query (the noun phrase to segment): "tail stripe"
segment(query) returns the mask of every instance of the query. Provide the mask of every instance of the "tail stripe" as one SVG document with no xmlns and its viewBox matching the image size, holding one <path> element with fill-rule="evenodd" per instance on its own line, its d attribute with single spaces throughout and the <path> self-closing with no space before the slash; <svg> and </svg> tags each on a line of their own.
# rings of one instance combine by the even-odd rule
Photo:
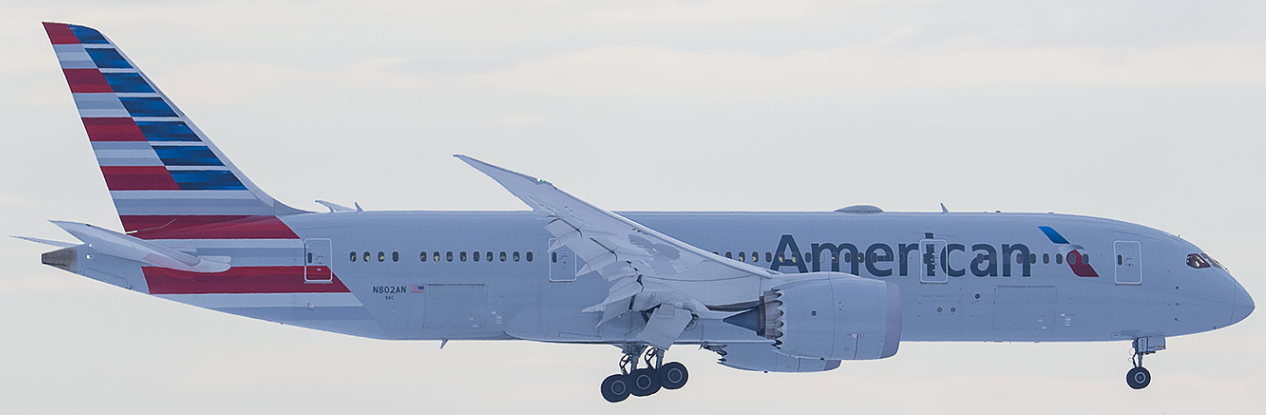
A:
<svg viewBox="0 0 1266 415">
<path fill-rule="evenodd" d="M 123 93 L 157 93 L 138 73 L 126 72 L 120 73 L 102 73 L 103 78 L 114 92 Z"/>
<path fill-rule="evenodd" d="M 78 39 L 78 43 L 87 44 L 109 44 L 109 43 L 100 32 L 90 28 L 82 26 L 69 26 L 74 35 Z"/>
<path fill-rule="evenodd" d="M 54 45 L 54 49 L 59 60 L 60 66 L 64 69 L 97 69 L 96 65 L 88 54 L 83 46 L 79 44 L 62 44 L 60 45 Z"/>
<path fill-rule="evenodd" d="M 120 100 L 116 94 L 110 93 L 72 93 L 74 100 L 82 118 L 110 118 L 129 117 L 130 115 L 127 109 Z"/>
<path fill-rule="evenodd" d="M 165 167 L 159 166 L 101 166 L 108 187 L 110 191 L 123 190 L 182 190 Z"/>
<path fill-rule="evenodd" d="M 142 142 L 94 142 L 93 146 L 99 165 L 113 167 L 140 166 L 148 166 L 165 167 L 163 163 L 151 148 Z"/>
<path fill-rule="evenodd" d="M 64 69 L 63 71 L 69 85 L 72 93 L 106 93 L 115 92 L 105 77 L 100 71 L 92 69 Z"/>
<path fill-rule="evenodd" d="M 138 128 L 138 124 L 131 118 L 106 118 L 83 118 L 82 120 L 90 140 L 94 142 L 131 141 L 146 141 L 147 137 L 142 128 Z"/>
<path fill-rule="evenodd" d="M 71 44 L 78 45 L 80 42 L 77 36 L 73 32 L 68 25 L 63 24 L 49 23 L 45 22 L 44 26 L 50 38 L 51 43 L 55 45 L 60 45 Z"/>
<path fill-rule="evenodd" d="M 112 48 L 89 48 L 85 47 L 86 52 L 94 63 L 97 68 L 126 68 L 131 69 L 132 67 L 118 51 Z"/>
</svg>

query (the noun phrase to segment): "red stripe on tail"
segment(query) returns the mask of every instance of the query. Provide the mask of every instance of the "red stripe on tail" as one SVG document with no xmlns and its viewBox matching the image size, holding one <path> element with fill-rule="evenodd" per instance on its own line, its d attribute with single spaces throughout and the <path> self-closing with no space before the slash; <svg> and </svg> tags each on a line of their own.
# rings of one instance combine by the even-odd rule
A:
<svg viewBox="0 0 1266 415">
<path fill-rule="evenodd" d="M 102 74 L 98 69 L 63 69 L 64 74 L 70 87 L 72 93 L 110 93 L 114 92 Z"/>
<path fill-rule="evenodd" d="M 136 124 L 132 118 L 81 118 L 90 140 L 95 142 L 104 141 L 147 141 L 144 135 Z"/>
<path fill-rule="evenodd" d="M 64 24 L 44 22 L 43 24 L 52 44 L 56 45 L 61 44 L 79 44 L 80 42 L 71 29 L 68 24 Z"/>
<path fill-rule="evenodd" d="M 113 191 L 130 190 L 181 190 L 165 166 L 101 166 L 109 190 Z"/>
</svg>

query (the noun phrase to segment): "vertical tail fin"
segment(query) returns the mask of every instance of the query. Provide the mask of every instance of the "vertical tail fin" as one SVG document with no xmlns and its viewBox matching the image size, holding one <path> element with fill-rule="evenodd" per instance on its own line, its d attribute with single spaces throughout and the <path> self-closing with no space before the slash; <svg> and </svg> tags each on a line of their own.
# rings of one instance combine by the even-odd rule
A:
<svg viewBox="0 0 1266 415">
<path fill-rule="evenodd" d="M 45 22 L 44 26 L 54 48 L 125 230 L 140 238 L 209 237 L 225 233 L 225 227 L 236 229 L 221 237 L 295 237 L 275 216 L 301 212 L 278 202 L 249 181 L 161 90 L 107 38 L 95 29 L 83 26 Z M 209 226 L 219 230 L 209 232 Z"/>
</svg>

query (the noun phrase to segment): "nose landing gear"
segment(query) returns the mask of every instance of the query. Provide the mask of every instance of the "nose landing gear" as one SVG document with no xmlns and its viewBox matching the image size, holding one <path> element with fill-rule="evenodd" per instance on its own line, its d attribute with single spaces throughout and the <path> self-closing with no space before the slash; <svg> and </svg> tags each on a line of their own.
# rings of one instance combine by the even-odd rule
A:
<svg viewBox="0 0 1266 415">
<path fill-rule="evenodd" d="M 615 403 L 625 400 L 630 395 L 641 397 L 651 395 L 662 389 L 679 389 L 688 381 L 688 372 L 682 363 L 675 362 L 663 363 L 664 349 L 648 348 L 643 345 L 623 345 L 622 349 L 624 354 L 620 362 L 621 373 L 609 376 L 602 382 L 601 391 L 604 398 L 609 402 Z M 644 361 L 645 367 L 639 368 L 638 361 Z"/>
<path fill-rule="evenodd" d="M 1149 385 L 1152 378 L 1150 373 L 1147 369 L 1143 367 L 1143 357 L 1148 354 L 1152 354 L 1165 349 L 1164 336 L 1153 336 L 1151 337 L 1143 337 L 1135 339 L 1132 344 L 1133 352 L 1131 359 L 1133 366 L 1127 373 L 1126 380 L 1127 384 L 1133 389 L 1141 389 L 1145 388 Z"/>
</svg>

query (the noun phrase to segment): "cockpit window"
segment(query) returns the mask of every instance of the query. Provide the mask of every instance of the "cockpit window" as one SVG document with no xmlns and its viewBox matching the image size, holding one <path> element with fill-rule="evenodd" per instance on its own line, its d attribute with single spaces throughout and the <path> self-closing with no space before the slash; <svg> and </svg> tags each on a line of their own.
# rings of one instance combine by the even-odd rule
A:
<svg viewBox="0 0 1266 415">
<path fill-rule="evenodd" d="M 1202 253 L 1201 256 L 1206 260 L 1213 266 L 1219 268 L 1225 268 L 1222 264 L 1207 254 Z"/>
<path fill-rule="evenodd" d="M 1199 269 L 1212 267 L 1210 263 L 1205 257 L 1200 254 L 1192 253 L 1187 256 L 1187 265 L 1193 268 Z"/>
</svg>

